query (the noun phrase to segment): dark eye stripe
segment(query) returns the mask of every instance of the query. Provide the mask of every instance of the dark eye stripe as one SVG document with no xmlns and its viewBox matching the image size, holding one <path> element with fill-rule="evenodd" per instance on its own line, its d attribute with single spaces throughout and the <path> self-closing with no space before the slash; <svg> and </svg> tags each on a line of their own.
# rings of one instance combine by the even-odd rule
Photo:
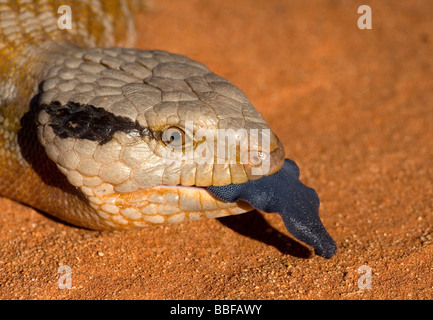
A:
<svg viewBox="0 0 433 320">
<path fill-rule="evenodd" d="M 127 133 L 135 132 L 142 136 L 146 136 L 150 135 L 150 130 L 141 126 L 138 122 L 122 116 L 116 116 L 102 108 L 95 107 L 91 105 L 83 105 L 69 101 L 65 106 L 56 101 L 48 105 L 42 105 L 41 108 L 50 115 L 50 121 L 49 125 L 53 128 L 55 134 L 62 138 L 67 138 L 71 137 L 81 139 L 85 139 L 93 141 L 98 141 L 101 145 L 106 143 L 111 140 L 115 132 L 121 131 Z"/>
</svg>

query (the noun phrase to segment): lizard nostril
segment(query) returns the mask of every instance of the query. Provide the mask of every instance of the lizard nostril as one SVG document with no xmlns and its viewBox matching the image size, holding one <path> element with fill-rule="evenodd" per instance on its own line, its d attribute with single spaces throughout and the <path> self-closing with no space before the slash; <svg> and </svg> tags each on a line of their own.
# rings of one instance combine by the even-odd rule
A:
<svg viewBox="0 0 433 320">
<path fill-rule="evenodd" d="M 270 154 L 267 152 L 254 150 L 250 150 L 243 153 L 241 157 L 241 163 L 245 165 L 247 165 L 251 167 L 258 167 L 264 165 L 265 161 L 270 161 Z"/>
<path fill-rule="evenodd" d="M 262 176 L 269 175 L 279 170 L 283 166 L 285 153 L 281 143 L 278 143 L 277 147 L 276 147 L 269 153 L 264 151 L 254 150 L 249 150 L 244 152 L 241 156 L 241 162 L 247 175 L 250 180 L 254 180 L 259 178 Z"/>
</svg>

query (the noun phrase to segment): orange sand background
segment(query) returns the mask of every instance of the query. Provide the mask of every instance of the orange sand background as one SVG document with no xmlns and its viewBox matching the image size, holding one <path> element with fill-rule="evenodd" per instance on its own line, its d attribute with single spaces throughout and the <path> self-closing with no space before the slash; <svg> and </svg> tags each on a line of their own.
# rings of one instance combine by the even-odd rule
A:
<svg viewBox="0 0 433 320">
<path fill-rule="evenodd" d="M 158 0 L 146 14 L 140 14 L 139 48 L 162 49 L 184 54 L 202 62 L 243 89 L 283 142 L 287 156 L 297 162 L 301 169 L 301 180 L 318 191 L 321 199 L 321 219 L 339 246 L 337 255 L 330 260 L 314 256 L 309 249 L 291 238 L 278 215 L 255 212 L 233 217 L 150 228 L 128 232 L 95 232 L 66 225 L 30 208 L 6 199 L 0 199 L 0 298 L 5 299 L 432 299 L 433 288 L 433 3 L 429 0 L 397 1 L 229 0 Z M 370 4 L 373 14 L 373 30 L 359 30 L 357 7 L 362 4 Z M 72 289 L 58 290 L 58 267 L 64 263 L 72 268 Z M 372 272 L 371 289 L 360 289 L 358 267 L 368 265 Z"/>
</svg>

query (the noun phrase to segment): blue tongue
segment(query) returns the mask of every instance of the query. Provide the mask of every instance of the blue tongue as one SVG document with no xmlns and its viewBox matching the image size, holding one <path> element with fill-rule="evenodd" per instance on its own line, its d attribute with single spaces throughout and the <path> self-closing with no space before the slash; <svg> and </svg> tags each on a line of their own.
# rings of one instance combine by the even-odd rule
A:
<svg viewBox="0 0 433 320">
<path fill-rule="evenodd" d="M 299 179 L 299 169 L 295 162 L 286 158 L 283 167 L 274 174 L 240 184 L 233 184 L 225 186 L 211 186 L 207 188 L 213 195 L 222 200 L 228 202 L 236 202 L 240 200 L 246 201 L 255 208 L 268 213 L 278 213 L 282 218 L 287 229 L 294 237 L 310 246 L 314 248 L 317 255 L 329 259 L 336 253 L 337 248 L 334 241 L 325 229 L 319 217 L 319 207 L 320 203 L 319 198 L 315 190 L 304 185 Z"/>
</svg>

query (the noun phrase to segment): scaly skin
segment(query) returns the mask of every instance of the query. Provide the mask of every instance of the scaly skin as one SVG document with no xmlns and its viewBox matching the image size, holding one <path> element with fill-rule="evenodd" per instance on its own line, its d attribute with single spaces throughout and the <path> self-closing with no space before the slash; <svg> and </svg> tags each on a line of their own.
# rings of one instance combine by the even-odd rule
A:
<svg viewBox="0 0 433 320">
<path fill-rule="evenodd" d="M 76 225 L 97 229 L 120 229 L 243 213 L 252 209 L 248 204 L 228 203 L 216 199 L 203 187 L 243 182 L 273 173 L 283 166 L 284 152 L 275 134 L 270 131 L 270 149 L 268 154 L 259 141 L 250 144 L 246 162 L 240 162 L 245 154 L 238 154 L 214 164 L 186 163 L 188 149 L 196 157 L 201 147 L 206 146 L 208 141 L 196 139 L 195 134 L 205 128 L 211 138 L 217 138 L 217 129 L 269 129 L 266 123 L 241 91 L 226 80 L 214 74 L 203 65 L 185 57 L 164 52 L 117 48 L 105 49 L 99 47 L 132 44 L 131 6 L 123 1 L 94 1 L 86 3 L 71 0 L 73 30 L 60 30 L 57 26 L 57 9 L 64 2 L 47 0 L 26 4 L 23 0 L 0 5 L 0 34 L 4 40 L 0 44 L 0 85 L 3 89 L 0 100 L 0 195 L 22 202 Z M 163 135 L 173 128 L 194 135 L 190 145 L 178 150 L 164 142 Z M 114 117 L 113 123 L 125 123 L 122 127 L 101 138 L 93 131 L 96 115 L 103 113 L 103 124 Z M 257 151 L 270 160 L 270 170 L 257 174 L 251 172 L 256 166 L 248 161 L 248 156 Z M 176 158 L 184 161 L 165 162 L 167 151 L 172 151 Z M 82 115 L 65 123 L 65 112 L 75 115 L 82 109 Z M 75 132 L 77 128 L 86 131 L 80 136 Z M 188 121 L 194 121 L 190 129 L 187 125 Z M 56 121 L 63 123 L 56 129 Z M 69 125 L 70 132 L 62 130 Z"/>
</svg>

